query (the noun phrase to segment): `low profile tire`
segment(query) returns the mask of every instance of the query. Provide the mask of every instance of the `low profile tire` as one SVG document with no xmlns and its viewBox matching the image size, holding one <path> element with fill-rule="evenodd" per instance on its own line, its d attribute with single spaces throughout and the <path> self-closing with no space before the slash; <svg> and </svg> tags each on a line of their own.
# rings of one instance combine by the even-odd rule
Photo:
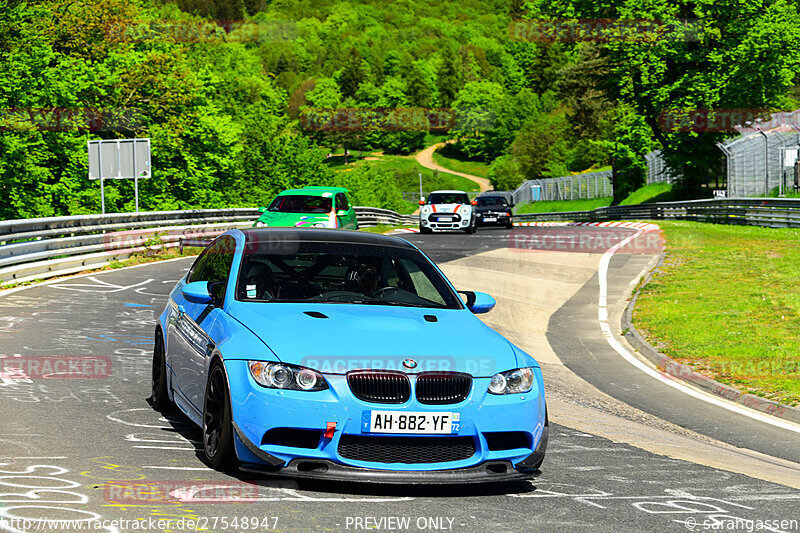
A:
<svg viewBox="0 0 800 533">
<path fill-rule="evenodd" d="M 473 234 L 475 233 L 477 229 L 477 225 L 476 221 L 472 221 L 472 223 L 468 227 L 463 230 L 466 234 Z"/>
<path fill-rule="evenodd" d="M 234 448 L 229 394 L 224 370 L 222 364 L 217 361 L 212 364 L 206 387 L 202 423 L 204 459 L 208 465 L 217 470 L 227 471 L 235 469 L 237 465 Z"/>
<path fill-rule="evenodd" d="M 421 234 L 428 234 L 432 233 L 432 231 L 431 229 L 426 227 L 420 226 L 420 228 L 419 229 Z"/>
<path fill-rule="evenodd" d="M 154 344 L 151 377 L 151 399 L 153 407 L 158 411 L 163 412 L 168 410 L 172 407 L 172 403 L 169 398 L 167 388 L 167 375 L 164 344 L 162 335 L 159 331 L 156 335 Z"/>
<path fill-rule="evenodd" d="M 507 223 L 505 227 L 507 228 L 505 229 L 513 229 L 513 222 L 508 222 L 510 223 Z"/>
</svg>

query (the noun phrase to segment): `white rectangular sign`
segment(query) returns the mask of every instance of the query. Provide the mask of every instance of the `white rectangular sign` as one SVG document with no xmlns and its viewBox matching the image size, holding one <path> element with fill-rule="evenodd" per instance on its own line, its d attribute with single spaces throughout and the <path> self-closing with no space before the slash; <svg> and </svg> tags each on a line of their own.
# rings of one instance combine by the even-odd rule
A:
<svg viewBox="0 0 800 533">
<path fill-rule="evenodd" d="M 88 141 L 89 179 L 141 179 L 152 177 L 150 143 L 150 138 L 137 138 L 135 139 L 103 140 Z"/>
</svg>

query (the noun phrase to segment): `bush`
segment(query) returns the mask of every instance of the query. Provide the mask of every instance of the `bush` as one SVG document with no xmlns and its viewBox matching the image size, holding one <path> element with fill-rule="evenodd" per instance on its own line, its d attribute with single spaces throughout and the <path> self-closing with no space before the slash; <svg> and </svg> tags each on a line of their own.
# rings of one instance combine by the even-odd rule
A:
<svg viewBox="0 0 800 533">
<path fill-rule="evenodd" d="M 512 191 L 523 182 L 524 178 L 521 165 L 514 156 L 504 155 L 496 159 L 491 165 L 488 172 L 488 177 L 495 190 Z"/>
<path fill-rule="evenodd" d="M 334 180 L 336 186 L 346 187 L 349 191 L 351 200 L 355 205 L 375 207 L 399 211 L 403 209 L 402 194 L 396 183 L 394 176 L 389 172 L 367 164 L 361 167 L 346 170 L 337 174 Z"/>
</svg>

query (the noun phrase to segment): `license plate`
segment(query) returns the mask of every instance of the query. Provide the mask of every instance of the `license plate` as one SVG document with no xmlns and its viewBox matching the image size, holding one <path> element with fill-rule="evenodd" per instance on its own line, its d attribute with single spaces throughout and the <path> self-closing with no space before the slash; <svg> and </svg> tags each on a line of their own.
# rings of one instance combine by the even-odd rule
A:
<svg viewBox="0 0 800 533">
<path fill-rule="evenodd" d="M 451 222 L 455 219 L 452 217 L 438 217 L 438 221 L 441 222 Z"/>
<path fill-rule="evenodd" d="M 460 412 L 420 412 L 398 411 L 364 411 L 362 415 L 362 432 L 367 433 L 419 434 L 458 434 L 460 429 Z"/>
<path fill-rule="evenodd" d="M 485 217 L 482 219 L 486 222 L 495 222 L 497 221 L 497 217 Z"/>
</svg>

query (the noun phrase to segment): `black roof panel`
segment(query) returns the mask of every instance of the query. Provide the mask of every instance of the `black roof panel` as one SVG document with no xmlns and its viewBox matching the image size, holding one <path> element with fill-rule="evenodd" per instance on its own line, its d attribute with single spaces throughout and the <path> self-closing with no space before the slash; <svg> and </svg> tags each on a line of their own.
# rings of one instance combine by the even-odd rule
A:
<svg viewBox="0 0 800 533">
<path fill-rule="evenodd" d="M 411 249 L 416 249 L 413 245 L 401 238 L 373 233 L 338 229 L 304 228 L 274 227 L 276 228 L 254 228 L 241 230 L 245 235 L 246 242 L 253 242 L 264 243 L 273 241 L 290 242 L 326 242 L 347 243 L 380 246 L 390 246 Z"/>
</svg>

